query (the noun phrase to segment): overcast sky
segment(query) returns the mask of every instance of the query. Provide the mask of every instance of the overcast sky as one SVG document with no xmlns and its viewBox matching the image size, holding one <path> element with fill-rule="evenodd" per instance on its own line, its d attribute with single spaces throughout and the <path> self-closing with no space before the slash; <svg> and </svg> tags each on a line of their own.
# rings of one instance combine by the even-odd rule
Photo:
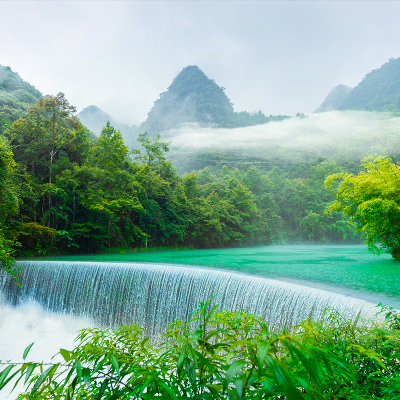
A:
<svg viewBox="0 0 400 400">
<path fill-rule="evenodd" d="M 319 106 L 331 89 L 339 83 L 354 87 L 371 70 L 380 66 L 390 58 L 400 57 L 400 2 L 393 1 L 176 1 L 0 1 L 0 64 L 10 67 L 44 94 L 66 93 L 67 99 L 80 110 L 90 105 L 96 105 L 118 120 L 125 122 L 142 122 L 160 93 L 166 90 L 172 80 L 186 65 L 197 65 L 208 77 L 224 88 L 236 111 L 262 111 L 266 114 L 282 114 L 293 115 L 299 112 L 310 113 Z"/>
</svg>

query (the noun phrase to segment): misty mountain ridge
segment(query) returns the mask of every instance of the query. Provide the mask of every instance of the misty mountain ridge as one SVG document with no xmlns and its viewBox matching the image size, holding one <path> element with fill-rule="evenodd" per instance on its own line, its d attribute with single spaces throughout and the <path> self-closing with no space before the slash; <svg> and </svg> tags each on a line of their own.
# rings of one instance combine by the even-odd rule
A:
<svg viewBox="0 0 400 400">
<path fill-rule="evenodd" d="M 322 112 L 336 110 L 357 110 L 387 112 L 400 112 L 400 58 L 396 59 L 392 58 L 380 67 L 369 72 L 355 88 L 351 89 L 343 85 L 339 85 L 332 90 L 321 105 L 315 112 Z"/>
</svg>

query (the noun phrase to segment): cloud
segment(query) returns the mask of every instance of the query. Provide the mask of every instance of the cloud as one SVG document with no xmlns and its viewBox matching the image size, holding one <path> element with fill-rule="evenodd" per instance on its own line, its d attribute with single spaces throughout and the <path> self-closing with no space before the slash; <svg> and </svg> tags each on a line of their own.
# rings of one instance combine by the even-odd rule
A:
<svg viewBox="0 0 400 400">
<path fill-rule="evenodd" d="M 230 153 L 236 156 L 248 156 L 254 158 L 265 159 L 278 158 L 285 159 L 289 162 L 305 162 L 308 156 L 322 156 L 347 161 L 351 158 L 359 159 L 372 153 L 400 153 L 400 118 L 387 113 L 356 111 L 334 111 L 323 113 L 314 114 L 304 118 L 293 118 L 250 127 L 231 129 L 223 129 L 201 128 L 194 124 L 184 126 L 179 129 L 167 132 L 166 136 L 171 142 L 171 154 L 210 153 Z"/>
</svg>

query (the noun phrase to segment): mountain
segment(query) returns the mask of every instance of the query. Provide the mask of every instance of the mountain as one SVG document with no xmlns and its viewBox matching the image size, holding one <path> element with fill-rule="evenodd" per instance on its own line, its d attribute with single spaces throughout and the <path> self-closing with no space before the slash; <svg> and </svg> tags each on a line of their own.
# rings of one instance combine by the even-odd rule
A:
<svg viewBox="0 0 400 400">
<path fill-rule="evenodd" d="M 79 113 L 78 112 L 77 116 L 80 120 L 89 130 L 98 135 L 102 132 L 101 131 L 108 121 L 112 124 L 111 125 L 117 128 L 118 123 L 107 113 L 102 110 L 96 106 L 92 105 L 87 107 Z"/>
<path fill-rule="evenodd" d="M 315 113 L 331 111 L 336 110 L 341 106 L 348 97 L 352 89 L 350 87 L 343 85 L 339 85 L 333 88 L 319 108 L 314 111 Z"/>
<path fill-rule="evenodd" d="M 388 62 L 384 64 L 379 68 L 375 69 L 368 73 L 358 85 L 346 94 L 350 88 L 343 85 L 339 85 L 331 91 L 325 100 L 315 112 L 319 112 L 335 110 L 355 110 L 376 111 L 385 112 L 383 111 L 400 112 L 400 58 L 395 59 L 391 58 Z"/>
<path fill-rule="evenodd" d="M 31 104 L 35 104 L 42 95 L 36 88 L 21 78 L 18 73 L 13 72 L 10 67 L 7 67 L 0 65 L 0 134 L 13 122 L 23 116 Z"/>
<path fill-rule="evenodd" d="M 192 65 L 185 68 L 176 76 L 172 83 L 168 88 L 166 92 L 161 93 L 160 98 L 156 100 L 145 121 L 140 127 L 142 131 L 147 131 L 152 135 L 178 127 L 182 124 L 196 122 L 203 126 L 224 127 L 232 127 L 232 121 L 234 118 L 234 112 L 233 107 L 223 88 L 217 85 L 214 80 L 209 79 L 197 66 Z"/>
<path fill-rule="evenodd" d="M 77 115 L 81 122 L 92 132 L 98 135 L 100 134 L 103 128 L 107 123 L 109 121 L 111 125 L 121 132 L 127 145 L 133 146 L 136 144 L 133 142 L 137 136 L 137 128 L 135 125 L 131 126 L 131 127 L 125 124 L 120 123 L 115 120 L 107 113 L 102 110 L 96 106 L 92 105 L 87 107 L 79 113 Z"/>
<path fill-rule="evenodd" d="M 220 86 L 213 80 L 208 78 L 197 66 L 193 65 L 184 68 L 174 79 L 172 83 L 168 88 L 166 92 L 161 93 L 159 99 L 156 100 L 145 122 L 140 125 L 139 130 L 141 133 L 147 131 L 150 136 L 176 128 L 184 124 L 192 123 L 196 123 L 203 127 L 224 128 L 229 128 L 249 126 L 261 124 L 271 121 L 278 121 L 290 117 L 286 116 L 266 116 L 260 111 L 251 114 L 245 111 L 238 112 L 234 112 L 233 106 L 229 99 L 225 93 L 225 88 Z"/>
</svg>

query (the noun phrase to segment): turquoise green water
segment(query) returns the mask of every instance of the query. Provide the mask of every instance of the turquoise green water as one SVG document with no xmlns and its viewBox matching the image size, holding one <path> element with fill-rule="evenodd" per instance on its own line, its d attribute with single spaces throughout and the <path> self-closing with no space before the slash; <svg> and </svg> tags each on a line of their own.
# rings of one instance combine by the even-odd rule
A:
<svg viewBox="0 0 400 400">
<path fill-rule="evenodd" d="M 376 303 L 380 301 L 400 308 L 400 262 L 394 261 L 390 255 L 377 256 L 369 253 L 365 245 L 350 245 L 346 246 L 332 245 L 294 245 L 292 246 L 269 246 L 246 248 L 202 250 L 161 251 L 157 252 L 93 255 L 62 257 L 53 257 L 51 260 L 86 261 L 123 262 L 140 262 L 177 264 L 214 268 L 284 280 L 321 288 L 359 297 Z"/>
</svg>

